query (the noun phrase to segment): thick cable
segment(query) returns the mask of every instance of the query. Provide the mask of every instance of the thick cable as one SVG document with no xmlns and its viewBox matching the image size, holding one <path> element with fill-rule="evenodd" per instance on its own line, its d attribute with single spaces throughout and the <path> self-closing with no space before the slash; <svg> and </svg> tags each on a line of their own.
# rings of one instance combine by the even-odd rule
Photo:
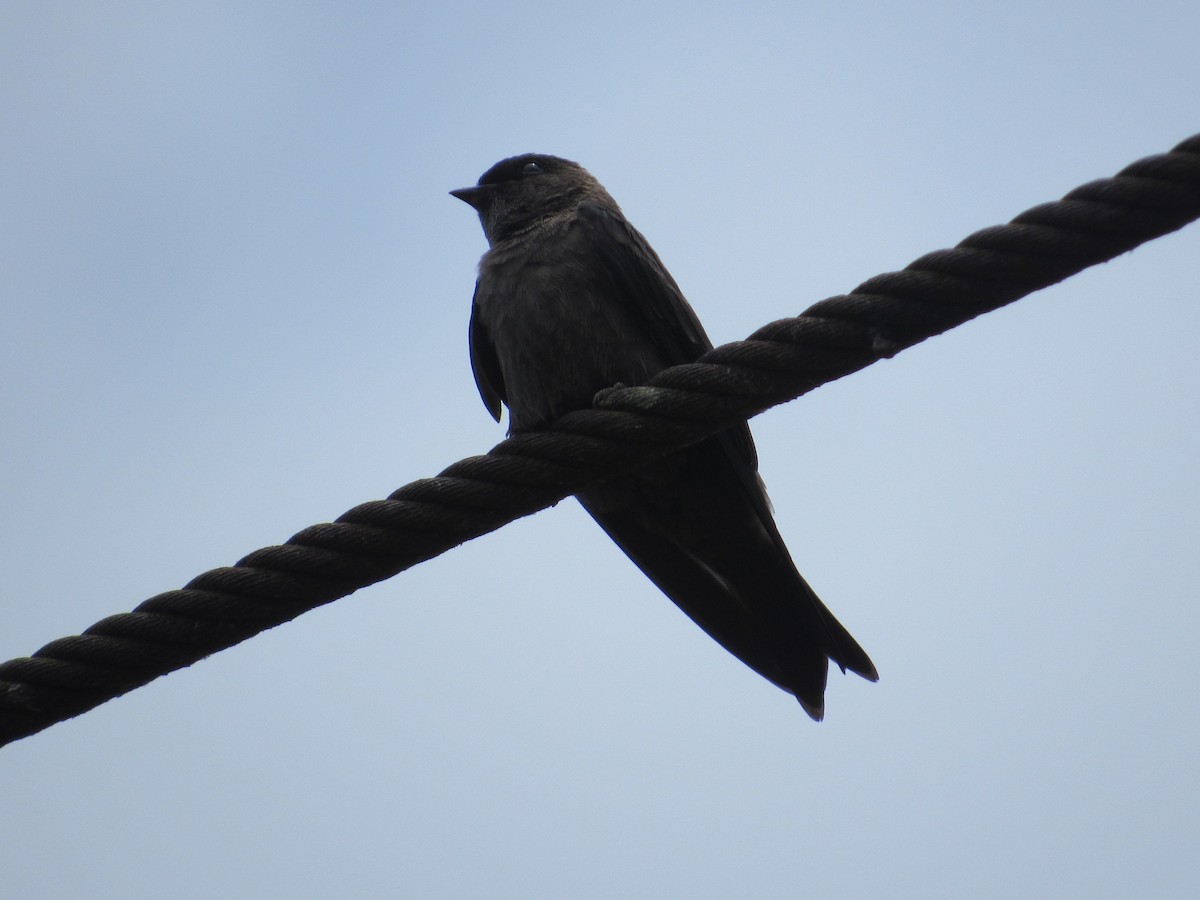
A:
<svg viewBox="0 0 1200 900">
<path fill-rule="evenodd" d="M 57 639 L 30 656 L 0 663 L 0 745 L 37 732 L 225 648 L 546 507 L 590 484 L 691 444 L 731 424 L 800 395 L 1200 218 L 1200 138 L 1198 134 L 1166 153 L 1137 161 L 1113 177 L 1085 184 L 1059 201 L 1031 208 L 1009 224 L 977 231 L 954 248 L 926 254 L 902 270 L 873 277 L 850 293 L 823 300 L 796 317 L 769 323 L 745 340 L 717 347 L 694 363 L 665 369 L 644 386 L 610 388 L 597 395 L 595 408 L 568 414 L 545 430 L 511 437 L 484 455 L 460 460 L 437 476 L 409 483 L 386 498 L 358 505 L 331 523 L 310 526 L 282 545 L 258 549 L 231 566 L 206 571 L 181 588 L 148 599 L 131 612 L 109 616 L 79 635 Z"/>
</svg>

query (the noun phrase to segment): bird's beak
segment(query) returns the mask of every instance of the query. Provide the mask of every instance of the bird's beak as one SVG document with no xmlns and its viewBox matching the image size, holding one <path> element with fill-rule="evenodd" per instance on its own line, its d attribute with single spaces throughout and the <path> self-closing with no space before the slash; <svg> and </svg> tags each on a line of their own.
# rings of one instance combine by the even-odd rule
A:
<svg viewBox="0 0 1200 900">
<path fill-rule="evenodd" d="M 482 209 L 485 203 L 488 192 L 485 186 L 475 186 L 453 190 L 449 192 L 451 195 L 467 203 L 478 211 Z"/>
</svg>

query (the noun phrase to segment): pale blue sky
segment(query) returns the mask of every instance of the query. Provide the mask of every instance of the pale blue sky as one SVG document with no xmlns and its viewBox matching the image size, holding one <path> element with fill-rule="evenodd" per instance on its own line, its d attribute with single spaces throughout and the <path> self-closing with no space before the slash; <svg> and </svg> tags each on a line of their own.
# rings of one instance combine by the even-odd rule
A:
<svg viewBox="0 0 1200 900">
<path fill-rule="evenodd" d="M 652 587 L 571 500 L 0 752 L 0 873 L 12 896 L 181 897 L 1190 897 L 1200 876 L 1200 755 L 1198 391 L 1200 228 L 1192 227 L 754 420 L 763 469 L 783 532 L 803 573 L 877 661 L 880 684 L 833 676 L 823 725 L 712 643 Z M 719 344 L 1173 144 L 1200 129 L 1200 5 L 1015 1 L 1008 4 L 645 4 L 5 3 L 0 10 L 0 414 L 2 418 L 0 660 L 20 655 L 499 441 L 472 383 L 464 341 L 475 263 L 485 244 L 472 211 L 448 195 L 505 155 L 533 150 L 573 157 L 593 171 L 657 248 Z"/>
</svg>

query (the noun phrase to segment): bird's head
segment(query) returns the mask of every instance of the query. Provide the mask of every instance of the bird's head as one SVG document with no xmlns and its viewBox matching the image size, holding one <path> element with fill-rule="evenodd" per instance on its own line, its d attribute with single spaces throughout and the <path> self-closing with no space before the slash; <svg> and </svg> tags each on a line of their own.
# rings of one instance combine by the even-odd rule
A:
<svg viewBox="0 0 1200 900">
<path fill-rule="evenodd" d="M 488 242 L 493 245 L 546 219 L 575 209 L 583 201 L 590 198 L 612 203 L 606 192 L 590 174 L 575 162 L 544 154 L 524 154 L 500 161 L 485 172 L 475 186 L 451 191 L 452 195 L 471 205 L 478 213 Z"/>
</svg>

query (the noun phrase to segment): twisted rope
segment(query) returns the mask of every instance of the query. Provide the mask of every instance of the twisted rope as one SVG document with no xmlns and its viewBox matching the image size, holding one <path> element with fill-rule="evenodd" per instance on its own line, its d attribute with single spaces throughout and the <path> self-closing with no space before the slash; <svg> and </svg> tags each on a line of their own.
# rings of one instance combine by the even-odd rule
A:
<svg viewBox="0 0 1200 900">
<path fill-rule="evenodd" d="M 568 414 L 543 431 L 511 437 L 483 455 L 460 460 L 435 477 L 414 481 L 382 500 L 363 503 L 332 522 L 303 529 L 285 544 L 256 550 L 233 565 L 203 572 L 184 587 L 149 598 L 132 612 L 107 617 L 78 635 L 55 640 L 28 657 L 0 664 L 0 746 L 37 732 L 164 675 L 550 505 L 597 480 L 633 468 L 861 368 L 1200 218 L 1200 138 L 1198 134 L 1166 153 L 1131 164 L 1114 177 L 1085 184 L 1059 201 L 1034 207 L 1009 223 L 975 232 L 956 247 L 924 255 L 903 270 L 873 277 L 848 294 L 821 300 L 799 316 L 769 323 L 745 340 L 716 347 L 694 363 L 665 369 L 642 387 L 615 387 L 597 394 L 595 408 Z"/>
</svg>

